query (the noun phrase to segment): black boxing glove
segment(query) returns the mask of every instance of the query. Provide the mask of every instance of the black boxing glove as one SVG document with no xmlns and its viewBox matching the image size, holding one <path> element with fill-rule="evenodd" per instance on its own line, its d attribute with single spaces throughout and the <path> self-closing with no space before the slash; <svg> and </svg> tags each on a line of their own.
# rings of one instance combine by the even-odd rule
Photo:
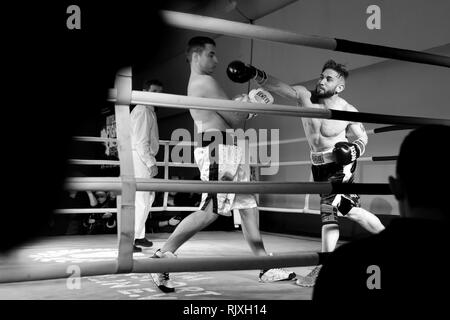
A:
<svg viewBox="0 0 450 320">
<path fill-rule="evenodd" d="M 359 158 L 362 153 L 360 148 L 358 144 L 347 142 L 337 142 L 333 150 L 333 154 L 335 161 L 337 164 L 345 166 L 345 165 L 349 164 Z"/>
<path fill-rule="evenodd" d="M 234 82 L 240 83 L 244 83 L 249 81 L 252 79 L 257 80 L 258 84 L 262 84 L 266 81 L 267 77 L 266 73 L 264 71 L 260 70 L 249 64 L 245 64 L 241 61 L 236 60 L 230 63 L 227 68 L 227 74 L 230 79 Z"/>
</svg>

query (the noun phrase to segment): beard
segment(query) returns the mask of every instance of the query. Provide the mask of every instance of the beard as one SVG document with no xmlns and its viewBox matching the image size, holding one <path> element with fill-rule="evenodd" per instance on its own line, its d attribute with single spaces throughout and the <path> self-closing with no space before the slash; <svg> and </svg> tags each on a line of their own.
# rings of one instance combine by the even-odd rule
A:
<svg viewBox="0 0 450 320">
<path fill-rule="evenodd" d="M 315 97 L 318 98 L 329 98 L 335 95 L 336 94 L 335 89 L 331 90 L 319 91 L 319 87 L 316 87 L 315 93 Z"/>
</svg>

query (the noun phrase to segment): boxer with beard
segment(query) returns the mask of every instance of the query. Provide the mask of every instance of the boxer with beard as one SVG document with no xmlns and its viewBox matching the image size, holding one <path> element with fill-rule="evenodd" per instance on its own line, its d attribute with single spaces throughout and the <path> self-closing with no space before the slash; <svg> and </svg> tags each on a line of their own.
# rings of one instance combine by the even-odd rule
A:
<svg viewBox="0 0 450 320">
<path fill-rule="evenodd" d="M 302 118 L 305 135 L 309 143 L 313 177 L 316 182 L 328 181 L 332 182 L 353 183 L 357 159 L 364 153 L 368 140 L 364 126 L 358 122 L 324 119 Z M 311 91 L 300 85 L 291 86 L 264 72 L 252 66 L 239 61 L 232 61 L 227 68 L 228 77 L 234 82 L 243 83 L 252 79 L 265 89 L 286 98 L 296 101 L 299 107 L 307 108 L 328 109 L 356 112 L 359 110 L 338 95 L 345 89 L 348 72 L 344 66 L 330 59 L 324 65 L 314 90 Z M 353 194 L 321 194 L 320 211 L 322 222 L 322 252 L 330 252 L 335 249 L 339 236 L 338 213 L 345 217 L 358 223 L 365 229 L 374 234 L 384 230 L 384 226 L 374 214 L 360 207 L 359 195 Z M 297 284 L 301 286 L 312 287 L 322 266 L 317 266 L 305 277 L 297 276 Z M 352 141 L 348 139 L 354 137 Z"/>
</svg>

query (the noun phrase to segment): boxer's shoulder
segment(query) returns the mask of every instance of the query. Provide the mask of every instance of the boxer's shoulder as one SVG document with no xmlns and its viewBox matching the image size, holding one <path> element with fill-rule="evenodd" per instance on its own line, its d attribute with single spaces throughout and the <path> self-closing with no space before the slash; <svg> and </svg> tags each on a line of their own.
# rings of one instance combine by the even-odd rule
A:
<svg viewBox="0 0 450 320">
<path fill-rule="evenodd" d="M 223 98 L 224 93 L 219 84 L 212 76 L 206 75 L 199 75 L 190 79 L 188 87 L 188 95 L 191 96 L 210 98 Z"/>
<path fill-rule="evenodd" d="M 343 99 L 342 99 L 343 101 L 342 106 L 342 110 L 345 111 L 354 112 L 358 112 L 358 110 L 354 106 L 350 104 L 346 101 Z"/>
</svg>

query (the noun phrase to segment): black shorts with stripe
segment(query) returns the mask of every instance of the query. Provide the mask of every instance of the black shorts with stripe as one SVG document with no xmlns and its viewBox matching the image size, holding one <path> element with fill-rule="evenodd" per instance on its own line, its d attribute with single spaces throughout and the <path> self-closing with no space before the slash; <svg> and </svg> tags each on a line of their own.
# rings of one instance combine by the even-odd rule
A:
<svg viewBox="0 0 450 320">
<path fill-rule="evenodd" d="M 320 204 L 320 209 L 322 221 L 323 224 L 337 224 L 337 215 L 338 211 L 344 216 L 354 207 L 360 207 L 360 197 L 355 194 L 320 194 L 321 199 Z M 348 183 L 352 183 L 354 180 L 356 165 L 356 161 L 355 161 L 345 166 L 340 165 L 334 162 L 321 165 L 312 165 L 312 171 L 314 182 L 329 182 Z"/>
</svg>

